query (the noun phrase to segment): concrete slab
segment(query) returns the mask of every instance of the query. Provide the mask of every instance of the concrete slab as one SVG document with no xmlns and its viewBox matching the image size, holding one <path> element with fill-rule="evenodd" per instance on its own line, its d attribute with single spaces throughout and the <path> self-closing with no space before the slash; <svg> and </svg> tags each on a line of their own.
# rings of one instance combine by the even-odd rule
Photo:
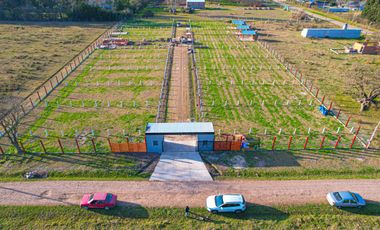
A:
<svg viewBox="0 0 380 230">
<path fill-rule="evenodd" d="M 165 135 L 164 140 L 164 151 L 167 152 L 193 152 L 197 151 L 197 136 L 195 135 Z"/>
<path fill-rule="evenodd" d="M 157 165 L 153 173 L 150 178 L 150 181 L 213 181 L 213 180 L 201 158 L 198 152 L 163 152 Z"/>
</svg>

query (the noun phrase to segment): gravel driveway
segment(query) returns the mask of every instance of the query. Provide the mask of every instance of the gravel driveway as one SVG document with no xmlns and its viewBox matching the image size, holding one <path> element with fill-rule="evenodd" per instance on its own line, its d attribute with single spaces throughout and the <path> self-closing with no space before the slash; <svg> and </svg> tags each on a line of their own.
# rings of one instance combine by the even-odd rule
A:
<svg viewBox="0 0 380 230">
<path fill-rule="evenodd" d="M 303 180 L 275 181 L 250 181 L 246 180 L 234 181 L 192 182 L 160 182 L 138 181 L 47 181 L 25 182 L 10 182 L 0 183 L 0 205 L 78 205 L 83 194 L 96 191 L 105 192 L 111 192 L 117 194 L 120 205 L 139 205 L 147 207 L 184 207 L 188 205 L 192 207 L 200 207 L 204 206 L 205 200 L 208 195 L 220 193 L 242 193 L 246 198 L 247 202 L 255 204 L 270 205 L 287 204 L 318 203 L 325 202 L 325 196 L 327 192 L 338 190 L 349 190 L 361 193 L 365 199 L 380 202 L 380 179 L 374 180 Z"/>
</svg>

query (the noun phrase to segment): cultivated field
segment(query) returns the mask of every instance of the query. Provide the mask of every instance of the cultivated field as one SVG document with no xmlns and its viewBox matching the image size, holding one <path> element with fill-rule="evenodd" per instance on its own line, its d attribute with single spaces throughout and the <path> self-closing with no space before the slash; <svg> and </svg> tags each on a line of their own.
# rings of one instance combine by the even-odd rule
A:
<svg viewBox="0 0 380 230">
<path fill-rule="evenodd" d="M 171 33 L 171 22 L 169 27 L 149 21 L 133 21 L 122 26 L 123 30 L 129 33 L 123 36 L 136 44 L 132 46 L 123 47 L 113 50 L 97 50 L 56 90 L 28 116 L 23 121 L 22 126 L 24 147 L 29 151 L 43 151 L 42 147 L 38 139 L 42 137 L 47 151 L 52 152 L 59 151 L 60 145 L 56 138 L 62 138 L 61 142 L 67 152 L 75 152 L 77 147 L 73 137 L 77 137 L 83 152 L 93 151 L 94 147 L 91 139 L 98 137 L 95 143 L 97 150 L 101 152 L 108 148 L 107 137 L 117 140 L 125 140 L 126 136 L 143 141 L 143 135 L 147 122 L 153 122 L 155 119 L 167 53 L 167 39 Z"/>
<path fill-rule="evenodd" d="M 320 141 L 320 135 L 323 129 L 328 137 L 325 143 L 334 142 L 338 138 L 336 132 L 339 127 L 343 132 L 343 127 L 331 117 L 324 117 L 318 110 L 319 104 L 291 77 L 286 73 L 283 67 L 257 43 L 244 43 L 238 40 L 233 29 L 229 29 L 232 25 L 224 21 L 206 21 L 193 23 L 197 43 L 208 48 L 197 49 L 198 68 L 203 87 L 203 98 L 206 111 L 203 119 L 213 121 L 217 132 L 226 133 L 237 132 L 247 134 L 251 131 L 255 135 L 271 134 L 271 139 L 275 135 L 298 135 L 305 136 L 309 134 L 314 137 L 310 145 L 317 146 Z M 284 143 L 288 142 L 288 137 L 278 138 Z M 303 144 L 304 138 L 298 138 L 299 144 Z M 350 139 L 349 134 L 345 138 Z M 271 143 L 272 139 L 266 140 Z"/>
<path fill-rule="evenodd" d="M 66 62 L 76 55 L 110 26 L 110 24 L 78 23 L 42 22 L 29 23 L 21 22 L 0 22 L 0 38 L 1 42 L 0 47 L 1 52 L 0 55 L 0 112 L 9 109 L 12 104 L 28 94 L 42 82 L 55 72 Z"/>
</svg>

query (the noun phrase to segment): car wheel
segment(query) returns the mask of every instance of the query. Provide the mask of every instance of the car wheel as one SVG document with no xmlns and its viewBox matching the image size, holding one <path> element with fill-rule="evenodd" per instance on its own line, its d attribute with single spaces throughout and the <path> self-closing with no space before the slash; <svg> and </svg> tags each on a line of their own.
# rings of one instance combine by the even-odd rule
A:
<svg viewBox="0 0 380 230">
<path fill-rule="evenodd" d="M 235 210 L 235 213 L 238 214 L 242 213 L 242 210 Z"/>
<path fill-rule="evenodd" d="M 106 208 L 105 206 L 105 210 L 108 210 L 111 209 L 107 206 Z"/>
<path fill-rule="evenodd" d="M 216 214 L 218 214 L 218 211 L 216 210 L 212 210 L 211 213 Z"/>
</svg>

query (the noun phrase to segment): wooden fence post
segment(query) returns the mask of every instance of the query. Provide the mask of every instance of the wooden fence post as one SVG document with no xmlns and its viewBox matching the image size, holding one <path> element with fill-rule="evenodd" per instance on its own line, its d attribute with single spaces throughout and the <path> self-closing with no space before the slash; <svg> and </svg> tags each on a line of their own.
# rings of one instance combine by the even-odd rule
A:
<svg viewBox="0 0 380 230">
<path fill-rule="evenodd" d="M 111 142 L 109 138 L 107 138 L 111 152 L 112 152 L 112 147 Z"/>
<path fill-rule="evenodd" d="M 291 136 L 290 136 L 288 144 L 288 150 L 290 150 L 291 145 L 293 137 Z"/>
<path fill-rule="evenodd" d="M 305 150 L 307 147 L 307 145 L 309 140 L 309 136 L 307 136 L 305 140 L 304 147 Z"/>
<path fill-rule="evenodd" d="M 336 116 L 337 120 L 338 119 L 341 112 L 340 108 Z"/>
<path fill-rule="evenodd" d="M 45 154 L 47 153 L 45 146 L 40 138 L 39 142 L 40 140 L 40 144 L 43 149 Z"/>
<path fill-rule="evenodd" d="M 43 88 L 44 86 L 45 96 L 48 94 L 46 86 L 44 84 Z"/>
<path fill-rule="evenodd" d="M 317 88 L 317 91 L 315 97 L 318 98 L 319 90 L 319 88 Z"/>
<path fill-rule="evenodd" d="M 275 135 L 274 138 L 272 142 L 272 150 L 276 149 L 275 148 L 275 145 L 277 137 Z"/>
<path fill-rule="evenodd" d="M 324 104 L 325 96 L 325 94 L 322 98 L 321 104 L 323 105 Z"/>
<path fill-rule="evenodd" d="M 49 81 L 50 83 L 51 89 L 54 89 L 53 85 L 51 80 Z"/>
<path fill-rule="evenodd" d="M 326 136 L 323 136 L 320 144 L 320 149 L 324 148 L 323 147 Z"/>
<path fill-rule="evenodd" d="M 94 152 L 95 154 L 96 152 L 96 147 L 95 142 L 93 137 L 91 140 Z"/>
<path fill-rule="evenodd" d="M 41 100 L 42 102 L 41 97 L 39 91 L 37 91 L 37 94 L 40 102 Z"/>
<path fill-rule="evenodd" d="M 341 139 L 341 136 L 339 135 L 334 147 L 335 148 L 337 148 Z"/>
<path fill-rule="evenodd" d="M 360 125 L 356 131 L 355 135 L 358 135 L 359 132 L 361 128 L 361 127 Z"/>
<path fill-rule="evenodd" d="M 32 106 L 32 108 L 34 108 L 34 104 L 30 96 L 29 98 L 30 102 Z"/>
<path fill-rule="evenodd" d="M 58 137 L 58 141 L 62 154 L 64 154 L 64 149 L 62 145 L 61 141 Z"/>
<path fill-rule="evenodd" d="M 81 152 L 78 140 L 76 139 L 78 138 L 74 138 L 75 140 L 76 145 L 78 150 L 79 155 Z"/>
<path fill-rule="evenodd" d="M 333 102 L 330 102 L 330 104 L 328 110 L 331 110 Z"/>
<path fill-rule="evenodd" d="M 0 145 L 0 150 L 1 154 L 5 154 L 5 153 L 2 147 Z"/>
<path fill-rule="evenodd" d="M 350 148 L 351 150 L 355 142 L 357 135 L 354 135 L 354 136 L 350 145 Z"/>
<path fill-rule="evenodd" d="M 345 124 L 345 127 L 347 127 L 350 121 L 351 117 L 351 114 Z"/>
</svg>

